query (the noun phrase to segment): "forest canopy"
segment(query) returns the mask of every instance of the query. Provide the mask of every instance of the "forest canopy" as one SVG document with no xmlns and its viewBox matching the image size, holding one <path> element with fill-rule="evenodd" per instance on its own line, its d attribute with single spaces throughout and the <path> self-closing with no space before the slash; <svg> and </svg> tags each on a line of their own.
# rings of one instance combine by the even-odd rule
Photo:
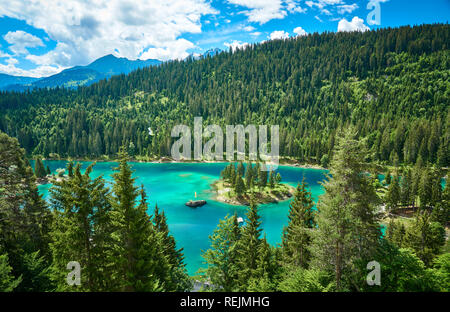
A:
<svg viewBox="0 0 450 312">
<path fill-rule="evenodd" d="M 169 61 L 160 65 L 137 70 L 128 75 L 119 75 L 86 87 L 70 90 L 61 88 L 37 90 L 23 93 L 1 93 L 0 98 L 0 130 L 18 139 L 28 155 L 41 155 L 45 157 L 83 157 L 87 158 L 114 157 L 122 145 L 128 146 L 131 156 L 159 157 L 169 155 L 172 141 L 170 130 L 177 123 L 191 125 L 195 116 L 203 117 L 204 124 L 278 124 L 280 128 L 280 155 L 293 157 L 301 162 L 324 163 L 331 159 L 337 128 L 354 124 L 360 137 L 367 138 L 368 160 L 377 162 L 415 164 L 418 160 L 445 167 L 449 164 L 449 137 L 448 102 L 450 90 L 449 77 L 449 56 L 450 28 L 448 24 L 418 26 L 381 29 L 365 32 L 312 34 L 284 40 L 273 40 L 198 60 Z M 148 135 L 148 126 L 156 132 L 154 136 Z"/>
</svg>

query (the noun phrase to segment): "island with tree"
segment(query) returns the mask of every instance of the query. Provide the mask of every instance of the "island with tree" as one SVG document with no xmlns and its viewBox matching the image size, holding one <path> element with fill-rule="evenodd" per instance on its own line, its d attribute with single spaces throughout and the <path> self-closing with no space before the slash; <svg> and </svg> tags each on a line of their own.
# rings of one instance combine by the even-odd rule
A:
<svg viewBox="0 0 450 312">
<path fill-rule="evenodd" d="M 250 205 L 250 199 L 253 198 L 255 204 L 277 202 L 291 198 L 295 190 L 295 188 L 287 184 L 281 183 L 281 175 L 273 170 L 267 171 L 264 164 L 257 163 L 254 165 L 249 161 L 245 166 L 242 162 L 238 162 L 237 168 L 235 164 L 230 164 L 221 172 L 220 179 L 214 182 L 212 186 L 216 194 L 215 200 L 233 205 Z"/>
</svg>

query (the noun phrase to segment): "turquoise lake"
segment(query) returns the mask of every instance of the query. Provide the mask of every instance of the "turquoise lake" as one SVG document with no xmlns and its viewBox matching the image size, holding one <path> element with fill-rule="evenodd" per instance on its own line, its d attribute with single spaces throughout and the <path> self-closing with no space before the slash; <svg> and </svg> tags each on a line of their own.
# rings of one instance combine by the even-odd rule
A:
<svg viewBox="0 0 450 312">
<path fill-rule="evenodd" d="M 185 261 L 189 275 L 194 275 L 202 265 L 201 252 L 209 247 L 209 238 L 219 221 L 227 215 L 236 212 L 238 216 L 245 218 L 246 206 L 234 206 L 218 202 L 213 200 L 214 194 L 209 185 L 219 178 L 221 170 L 228 164 L 224 163 L 133 163 L 132 164 L 137 185 L 143 184 L 147 193 L 150 209 L 148 213 L 152 214 L 155 204 L 166 213 L 170 230 L 177 242 L 177 247 L 184 248 Z M 286 225 L 290 199 L 279 203 L 259 205 L 259 211 L 262 217 L 262 227 L 269 243 L 274 245 L 281 242 L 282 227 Z M 324 191 L 319 183 L 325 179 L 326 170 L 295 168 L 297 167 L 280 166 L 277 171 L 281 174 L 283 182 L 295 186 L 304 177 L 310 187 L 315 200 Z M 112 180 L 112 170 L 117 164 L 113 162 L 98 162 L 94 167 L 91 177 L 95 178 L 101 175 L 108 181 Z M 195 191 L 198 199 L 205 199 L 208 203 L 202 207 L 192 208 L 185 206 L 185 202 L 195 197 Z M 66 167 L 66 161 L 45 161 L 45 165 L 54 173 L 57 169 Z M 40 185 L 39 190 L 45 199 L 49 199 L 49 190 L 52 184 Z M 81 162 L 84 169 L 92 162 Z"/>
</svg>

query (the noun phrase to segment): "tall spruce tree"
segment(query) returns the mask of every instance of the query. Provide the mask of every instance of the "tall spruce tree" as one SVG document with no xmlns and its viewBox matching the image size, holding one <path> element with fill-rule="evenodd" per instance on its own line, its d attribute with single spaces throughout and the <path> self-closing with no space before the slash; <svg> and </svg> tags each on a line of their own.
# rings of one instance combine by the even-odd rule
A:
<svg viewBox="0 0 450 312">
<path fill-rule="evenodd" d="M 37 178 L 41 178 L 46 176 L 47 174 L 47 172 L 45 168 L 41 158 L 39 157 L 38 156 L 35 160 L 35 175 Z"/>
<path fill-rule="evenodd" d="M 237 261 L 238 259 L 238 241 L 240 237 L 240 229 L 236 215 L 230 216 L 227 215 L 223 220 L 220 220 L 218 225 L 213 234 L 209 236 L 210 242 L 210 248 L 201 255 L 204 259 L 207 267 L 200 270 L 200 273 L 204 274 L 211 285 L 212 290 L 217 291 L 235 291 L 239 289 L 239 284 L 238 275 L 239 269 Z"/>
<path fill-rule="evenodd" d="M 239 271 L 238 275 L 239 285 L 239 290 L 246 291 L 250 280 L 259 277 L 258 272 L 258 265 L 259 253 L 261 246 L 261 235 L 262 229 L 260 228 L 261 222 L 257 206 L 251 198 L 250 206 L 247 212 L 247 221 L 241 232 L 241 236 L 237 245 L 238 251 L 238 265 Z"/>
<path fill-rule="evenodd" d="M 169 233 L 169 229 L 164 211 L 160 211 L 157 205 L 155 205 L 153 217 L 153 222 L 157 233 L 159 237 L 160 247 L 164 256 L 167 260 L 168 264 L 168 271 L 165 284 L 165 291 L 185 291 L 190 289 L 191 285 L 188 274 L 187 276 L 184 260 L 183 248 L 177 249 L 175 238 Z"/>
<path fill-rule="evenodd" d="M 119 165 L 114 169 L 113 180 L 114 178 L 111 218 L 113 231 L 112 236 L 114 239 L 113 248 L 109 254 L 110 260 L 114 268 L 114 272 L 113 279 L 115 290 L 124 291 L 157 291 L 162 289 L 166 275 L 166 269 L 160 267 L 168 265 L 165 262 L 161 264 L 163 259 L 162 252 L 157 248 L 160 246 L 159 237 L 153 227 L 150 217 L 146 212 L 147 208 L 145 201 L 145 194 L 141 191 L 141 200 L 138 204 L 138 199 L 139 193 L 138 189 L 134 184 L 135 180 L 132 176 L 132 170 L 128 163 L 129 157 L 126 151 L 126 147 L 122 147 L 119 153 Z"/>
<path fill-rule="evenodd" d="M 335 276 L 336 287 L 338 291 L 359 287 L 351 277 L 357 261 L 369 260 L 375 251 L 381 234 L 376 214 L 378 198 L 368 176 L 364 174 L 364 159 L 367 155 L 364 142 L 356 139 L 356 131 L 350 126 L 339 137 L 330 168 L 330 175 L 323 185 L 326 192 L 320 196 L 318 204 L 317 222 L 318 226 L 313 244 L 314 264 L 316 268 L 332 271 Z"/>
<path fill-rule="evenodd" d="M 51 256 L 48 246 L 50 240 L 49 231 L 52 220 L 51 212 L 38 192 L 33 171 L 28 161 L 25 157 L 25 152 L 20 146 L 16 138 L 11 138 L 0 131 L 0 248 L 7 254 L 9 266 L 12 268 L 11 273 L 15 280 L 21 279 L 21 283 L 15 286 L 15 290 L 20 291 L 30 290 L 39 291 L 48 291 L 54 289 L 49 283 L 49 277 L 46 272 L 51 260 Z M 43 272 L 38 272 L 37 267 L 33 268 L 34 272 L 47 277 L 40 279 L 28 279 L 32 274 L 29 258 L 39 250 L 39 256 L 35 258 L 40 264 L 39 268 Z"/>
<path fill-rule="evenodd" d="M 400 187 L 398 174 L 395 174 L 393 178 L 392 177 L 391 182 L 388 187 L 388 192 L 387 190 L 385 201 L 387 209 L 391 212 L 395 210 L 401 198 L 401 191 Z"/>
<path fill-rule="evenodd" d="M 109 200 L 109 190 L 106 186 L 102 176 L 91 180 L 90 175 L 94 164 L 90 165 L 82 175 L 81 170 L 81 164 L 76 164 L 72 176 L 55 182 L 50 191 L 52 195 L 51 203 L 54 213 L 54 220 L 51 233 L 52 241 L 50 245 L 53 257 L 52 268 L 52 276 L 59 291 L 100 291 L 111 290 L 109 264 L 104 260 L 110 246 L 111 226 L 109 215 L 111 207 Z M 66 279 L 68 273 L 67 264 L 73 261 L 79 262 L 81 269 L 81 286 L 72 286 L 67 284 Z"/>
<path fill-rule="evenodd" d="M 304 179 L 298 184 L 294 195 L 294 199 L 289 204 L 288 226 L 283 229 L 282 242 L 283 258 L 283 262 L 288 265 L 299 266 L 303 268 L 307 268 L 309 264 L 311 256 L 310 253 L 310 246 L 312 238 L 312 231 L 315 226 L 313 207 L 314 205 L 311 193 L 308 189 L 307 184 Z"/>
</svg>

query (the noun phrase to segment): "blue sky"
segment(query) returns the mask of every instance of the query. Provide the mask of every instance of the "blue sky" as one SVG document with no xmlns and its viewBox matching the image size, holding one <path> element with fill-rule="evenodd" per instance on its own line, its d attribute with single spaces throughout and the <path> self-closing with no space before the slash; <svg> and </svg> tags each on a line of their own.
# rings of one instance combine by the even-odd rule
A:
<svg viewBox="0 0 450 312">
<path fill-rule="evenodd" d="M 83 0 L 0 0 L 0 73 L 38 77 L 47 76 L 76 65 L 85 65 L 102 56 L 110 54 L 131 59 L 145 59 L 154 58 L 162 60 L 183 58 L 192 53 L 201 53 L 211 48 L 225 49 L 243 47 L 250 43 L 327 31 L 364 31 L 381 27 L 391 27 L 429 23 L 447 23 L 450 15 L 450 0 L 352 0 L 165 0 L 99 0 L 90 2 Z"/>
</svg>

